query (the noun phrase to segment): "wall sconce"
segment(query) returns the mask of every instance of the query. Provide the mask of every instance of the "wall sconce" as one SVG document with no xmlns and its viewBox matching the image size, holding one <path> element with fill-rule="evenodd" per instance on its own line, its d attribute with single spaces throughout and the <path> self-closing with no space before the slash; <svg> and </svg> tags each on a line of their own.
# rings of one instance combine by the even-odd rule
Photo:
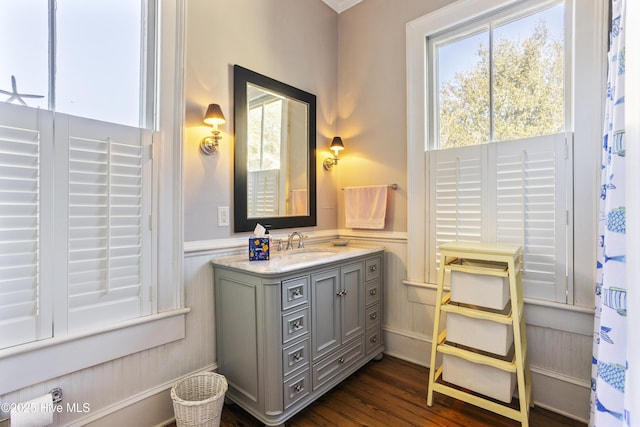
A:
<svg viewBox="0 0 640 427">
<path fill-rule="evenodd" d="M 334 137 L 330 146 L 330 149 L 334 151 L 334 158 L 329 157 L 324 160 L 323 165 L 326 170 L 330 170 L 338 164 L 338 152 L 344 149 L 344 146 L 341 137 L 338 136 Z"/>
<path fill-rule="evenodd" d="M 205 154 L 208 155 L 212 154 L 218 150 L 219 140 L 221 139 L 220 132 L 218 129 L 218 125 L 226 123 L 226 121 L 219 105 L 217 104 L 209 104 L 208 108 L 203 121 L 207 124 L 212 126 L 212 136 L 210 136 L 203 138 L 200 144 L 201 151 Z"/>
</svg>

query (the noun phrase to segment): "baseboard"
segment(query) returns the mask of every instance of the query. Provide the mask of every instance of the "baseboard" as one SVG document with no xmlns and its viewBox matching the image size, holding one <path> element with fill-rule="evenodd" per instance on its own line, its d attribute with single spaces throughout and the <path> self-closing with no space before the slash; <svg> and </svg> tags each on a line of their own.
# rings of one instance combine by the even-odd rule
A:
<svg viewBox="0 0 640 427">
<path fill-rule="evenodd" d="M 138 394 L 129 397 L 119 402 L 100 409 L 72 422 L 66 427 L 79 427 L 84 426 L 95 427 L 128 426 L 137 425 L 144 426 L 165 426 L 175 419 L 170 394 L 171 387 L 178 381 L 198 372 L 215 371 L 218 367 L 214 364 L 162 384 Z"/>
<path fill-rule="evenodd" d="M 537 367 L 531 365 L 532 391 L 534 404 L 548 410 L 555 412 L 572 419 L 587 423 L 589 416 L 590 386 L 587 382 L 556 372 Z M 385 354 L 423 366 L 428 367 L 431 349 L 431 339 L 427 336 L 397 329 L 385 328 L 384 332 Z"/>
</svg>

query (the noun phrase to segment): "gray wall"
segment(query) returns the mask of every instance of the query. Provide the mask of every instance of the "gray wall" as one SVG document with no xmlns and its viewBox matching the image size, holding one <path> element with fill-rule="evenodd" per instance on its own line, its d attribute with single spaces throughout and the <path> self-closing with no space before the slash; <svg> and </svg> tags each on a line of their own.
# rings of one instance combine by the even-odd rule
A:
<svg viewBox="0 0 640 427">
<path fill-rule="evenodd" d="M 236 64 L 317 95 L 317 146 L 319 151 L 329 153 L 328 146 L 337 129 L 338 51 L 338 14 L 320 0 L 237 0 L 229 1 L 189 0 L 187 4 L 186 98 L 184 198 L 185 242 L 230 238 L 234 234 L 232 227 L 217 227 L 217 206 L 230 206 L 233 213 L 233 65 Z M 317 167 L 318 173 L 318 230 L 335 229 L 337 225 L 337 203 L 335 178 L 329 174 L 323 174 L 321 163 L 324 156 L 319 156 Z M 208 103 L 220 103 L 227 120 L 220 128 L 223 136 L 219 153 L 212 156 L 202 156 L 198 147 L 200 140 L 211 131 L 201 122 Z"/>
</svg>

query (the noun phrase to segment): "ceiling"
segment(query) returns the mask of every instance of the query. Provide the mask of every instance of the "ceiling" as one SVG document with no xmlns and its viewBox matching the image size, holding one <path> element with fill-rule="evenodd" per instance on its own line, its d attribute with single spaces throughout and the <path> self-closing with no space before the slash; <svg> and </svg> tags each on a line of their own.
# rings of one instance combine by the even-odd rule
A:
<svg viewBox="0 0 640 427">
<path fill-rule="evenodd" d="M 338 13 L 340 13 L 359 3 L 364 0 L 323 0 L 324 2 L 332 8 Z"/>
</svg>

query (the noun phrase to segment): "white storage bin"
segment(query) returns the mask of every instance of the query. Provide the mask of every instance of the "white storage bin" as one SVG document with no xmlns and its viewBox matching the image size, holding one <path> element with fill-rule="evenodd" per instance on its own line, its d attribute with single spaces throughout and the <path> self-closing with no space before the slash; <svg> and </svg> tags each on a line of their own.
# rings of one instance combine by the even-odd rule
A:
<svg viewBox="0 0 640 427">
<path fill-rule="evenodd" d="M 443 354 L 443 380 L 456 385 L 476 392 L 506 403 L 510 403 L 515 389 L 516 381 L 516 374 L 504 371 L 494 367 L 482 364 L 477 364 L 455 356 L 447 354 Z"/>
<path fill-rule="evenodd" d="M 465 272 L 452 270 L 450 282 L 451 294 L 451 301 L 468 304 L 499 310 L 503 310 L 510 299 L 509 281 L 507 277 L 503 277 L 481 274 L 467 273 Z M 503 264 L 482 263 L 482 268 L 492 268 L 502 271 L 506 270 Z M 463 260 L 463 265 L 469 261 Z"/>
<path fill-rule="evenodd" d="M 507 355 L 513 343 L 513 326 L 488 320 L 470 318 L 456 313 L 447 313 L 446 321 L 447 337 L 447 341 L 484 351 L 503 356 Z"/>
</svg>

